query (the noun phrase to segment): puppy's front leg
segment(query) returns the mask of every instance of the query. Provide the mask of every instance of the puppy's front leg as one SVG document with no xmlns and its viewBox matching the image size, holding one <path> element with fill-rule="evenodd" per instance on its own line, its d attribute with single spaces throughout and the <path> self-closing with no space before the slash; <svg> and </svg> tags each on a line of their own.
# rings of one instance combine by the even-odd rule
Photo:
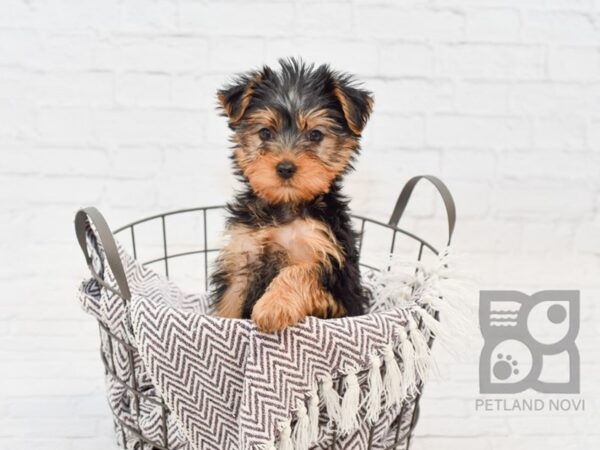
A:
<svg viewBox="0 0 600 450">
<path fill-rule="evenodd" d="M 308 315 L 313 315 L 325 318 L 329 315 L 338 315 L 340 312 L 330 293 L 323 289 L 320 279 L 320 267 L 316 264 L 298 264 L 284 267 L 271 283 L 263 295 L 254 306 L 251 316 L 259 330 L 267 332 L 277 331 L 296 324 L 301 321 Z"/>
</svg>

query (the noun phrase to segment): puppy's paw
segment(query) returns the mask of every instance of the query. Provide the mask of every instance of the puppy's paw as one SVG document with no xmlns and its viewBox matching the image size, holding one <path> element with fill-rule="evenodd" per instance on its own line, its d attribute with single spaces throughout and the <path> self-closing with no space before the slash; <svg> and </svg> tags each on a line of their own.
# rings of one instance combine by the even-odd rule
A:
<svg viewBox="0 0 600 450">
<path fill-rule="evenodd" d="M 304 319 L 305 315 L 295 302 L 287 296 L 285 292 L 275 289 L 269 289 L 259 300 L 254 306 L 251 317 L 260 331 L 267 332 L 273 332 L 281 330 L 294 325 Z"/>
</svg>

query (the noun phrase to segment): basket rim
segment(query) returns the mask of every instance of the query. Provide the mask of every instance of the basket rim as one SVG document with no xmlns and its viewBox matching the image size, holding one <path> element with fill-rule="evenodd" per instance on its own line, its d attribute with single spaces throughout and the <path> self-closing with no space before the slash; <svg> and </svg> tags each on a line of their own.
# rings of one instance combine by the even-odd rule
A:
<svg viewBox="0 0 600 450">
<path fill-rule="evenodd" d="M 167 217 L 185 213 L 201 211 L 205 212 L 210 210 L 227 209 L 227 204 L 219 205 L 201 206 L 172 210 L 155 214 L 130 222 L 117 228 L 113 231 L 114 235 L 120 233 L 135 226 L 157 219 L 163 219 Z M 424 239 L 413 233 L 391 223 L 386 223 L 379 220 L 368 217 L 364 215 L 351 213 L 350 217 L 363 222 L 363 230 L 366 222 L 385 227 L 392 230 L 396 233 L 400 233 L 417 241 L 426 247 L 436 255 L 439 255 L 439 251 L 434 246 Z"/>
</svg>

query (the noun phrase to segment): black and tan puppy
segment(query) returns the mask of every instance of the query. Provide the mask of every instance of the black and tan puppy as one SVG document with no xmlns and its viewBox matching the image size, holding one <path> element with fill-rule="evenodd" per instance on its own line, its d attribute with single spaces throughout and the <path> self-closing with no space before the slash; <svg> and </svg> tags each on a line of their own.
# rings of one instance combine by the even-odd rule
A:
<svg viewBox="0 0 600 450">
<path fill-rule="evenodd" d="M 359 138 L 372 109 L 373 100 L 370 93 L 356 87 L 350 76 L 335 72 L 325 65 L 316 67 L 294 60 L 282 60 L 278 71 L 267 68 L 242 75 L 233 83 L 218 92 L 218 98 L 232 130 L 234 168 L 245 186 L 228 207 L 228 242 L 219 256 L 216 270 L 212 277 L 212 296 L 217 315 L 232 318 L 252 318 L 261 331 L 276 331 L 297 323 L 309 315 L 326 318 L 363 314 L 368 295 L 362 286 L 358 265 L 357 236 L 352 229 L 346 199 L 340 192 L 342 178 L 352 167 L 352 161 L 359 150 Z"/>
</svg>

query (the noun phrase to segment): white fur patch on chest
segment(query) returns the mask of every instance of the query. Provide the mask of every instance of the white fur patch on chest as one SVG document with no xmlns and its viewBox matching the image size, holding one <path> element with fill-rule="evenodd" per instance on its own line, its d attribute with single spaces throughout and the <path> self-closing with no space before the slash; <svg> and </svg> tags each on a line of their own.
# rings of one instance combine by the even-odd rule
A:
<svg viewBox="0 0 600 450">
<path fill-rule="evenodd" d="M 321 222 L 311 219 L 298 219 L 288 224 L 273 228 L 271 232 L 271 242 L 275 244 L 285 251 L 291 263 L 295 264 L 310 263 L 314 263 L 325 260 L 328 255 L 340 260 L 343 258 L 336 240 L 333 234 L 327 225 Z"/>
<path fill-rule="evenodd" d="M 296 262 L 310 262 L 312 252 L 311 250 L 310 241 L 314 239 L 319 232 L 314 224 L 306 220 L 295 220 L 289 224 L 274 228 L 272 234 L 273 242 L 284 249 L 291 261 Z"/>
</svg>

